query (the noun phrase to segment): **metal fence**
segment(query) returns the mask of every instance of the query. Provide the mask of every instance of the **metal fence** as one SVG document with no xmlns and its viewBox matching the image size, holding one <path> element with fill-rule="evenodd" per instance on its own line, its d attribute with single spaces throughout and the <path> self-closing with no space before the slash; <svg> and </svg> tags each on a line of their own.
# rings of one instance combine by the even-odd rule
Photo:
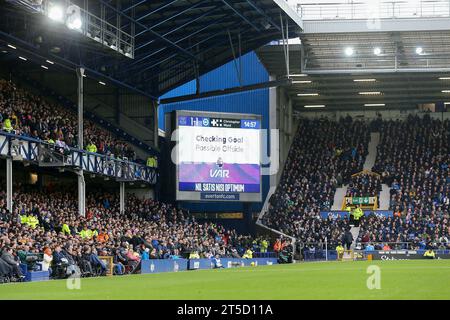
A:
<svg viewBox="0 0 450 320">
<path fill-rule="evenodd" d="M 298 251 L 297 251 L 303 261 L 330 261 L 337 260 L 338 256 L 336 249 L 337 243 L 330 244 L 326 242 L 317 243 L 302 243 L 298 242 L 296 246 Z M 367 248 L 368 243 L 357 243 L 353 249 L 354 253 L 357 253 L 361 257 L 371 253 L 380 251 L 384 252 L 388 251 L 397 252 L 395 251 L 414 250 L 424 251 L 426 248 L 419 248 L 412 242 L 370 242 L 374 249 Z M 445 243 L 436 243 L 436 246 L 432 249 L 437 253 L 444 253 L 448 254 L 449 250 L 449 244 Z"/>
<path fill-rule="evenodd" d="M 337 3 L 325 3 L 295 4 L 294 8 L 303 20 L 336 20 L 359 19 L 386 19 L 411 18 L 450 17 L 450 0 L 433 0 L 411 1 L 380 1 L 372 0 L 365 2 Z"/>
<path fill-rule="evenodd" d="M 60 158 L 61 163 L 54 167 L 64 167 L 82 169 L 87 173 L 91 173 L 114 178 L 119 181 L 127 181 L 146 182 L 152 184 L 156 184 L 158 179 L 158 173 L 157 169 L 125 160 L 73 148 L 67 148 L 67 154 Z M 0 131 L 0 157 L 10 157 L 17 161 L 26 161 L 45 166 L 41 163 L 47 161 L 44 157 L 56 147 L 40 140 Z M 55 157 L 54 161 L 59 161 Z"/>
<path fill-rule="evenodd" d="M 370 242 L 370 243 L 374 248 L 374 250 L 409 250 L 414 249 L 413 247 L 413 243 L 411 242 Z M 360 250 L 366 250 L 366 249 L 369 244 L 369 243 L 356 242 L 355 249 Z"/>
</svg>

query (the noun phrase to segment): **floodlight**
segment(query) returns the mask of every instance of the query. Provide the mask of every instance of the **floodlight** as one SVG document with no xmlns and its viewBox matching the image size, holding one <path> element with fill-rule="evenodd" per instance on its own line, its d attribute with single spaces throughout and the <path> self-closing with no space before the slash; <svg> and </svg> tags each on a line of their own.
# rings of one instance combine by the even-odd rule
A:
<svg viewBox="0 0 450 320">
<path fill-rule="evenodd" d="M 421 47 L 417 47 L 415 51 L 417 53 L 415 54 L 421 55 L 423 52 L 423 48 Z"/>
<path fill-rule="evenodd" d="M 345 50 L 345 54 L 348 56 L 352 56 L 354 53 L 354 49 L 351 47 L 347 47 Z"/>
<path fill-rule="evenodd" d="M 382 51 L 381 48 L 377 47 L 375 48 L 374 49 L 374 54 L 376 55 L 380 55 Z"/>
<path fill-rule="evenodd" d="M 75 5 L 71 5 L 67 8 L 66 12 L 67 16 L 67 24 L 68 28 L 78 30 L 80 30 L 82 27 L 81 12 L 79 7 Z"/>
<path fill-rule="evenodd" d="M 48 11 L 48 17 L 53 20 L 55 21 L 62 22 L 64 18 L 64 14 L 62 6 L 54 5 L 50 7 Z"/>
</svg>

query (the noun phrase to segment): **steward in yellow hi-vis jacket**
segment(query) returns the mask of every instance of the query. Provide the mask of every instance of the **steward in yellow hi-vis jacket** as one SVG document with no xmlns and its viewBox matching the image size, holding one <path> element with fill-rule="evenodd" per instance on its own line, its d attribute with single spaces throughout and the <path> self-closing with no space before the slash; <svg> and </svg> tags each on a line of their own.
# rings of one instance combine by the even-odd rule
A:
<svg viewBox="0 0 450 320">
<path fill-rule="evenodd" d="M 423 256 L 428 259 L 434 259 L 436 258 L 435 255 L 434 251 L 431 249 L 430 249 L 426 251 Z"/>
</svg>

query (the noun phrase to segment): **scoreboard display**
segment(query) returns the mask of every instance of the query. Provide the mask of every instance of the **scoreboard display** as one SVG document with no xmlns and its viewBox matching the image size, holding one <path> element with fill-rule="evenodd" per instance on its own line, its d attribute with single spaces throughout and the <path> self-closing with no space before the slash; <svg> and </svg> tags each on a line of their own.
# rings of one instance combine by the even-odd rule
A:
<svg viewBox="0 0 450 320">
<path fill-rule="evenodd" d="M 175 115 L 177 144 L 172 155 L 176 160 L 176 200 L 209 201 L 228 201 L 261 202 L 261 119 L 259 115 L 243 114 L 209 113 L 186 111 L 176 111 Z"/>
</svg>

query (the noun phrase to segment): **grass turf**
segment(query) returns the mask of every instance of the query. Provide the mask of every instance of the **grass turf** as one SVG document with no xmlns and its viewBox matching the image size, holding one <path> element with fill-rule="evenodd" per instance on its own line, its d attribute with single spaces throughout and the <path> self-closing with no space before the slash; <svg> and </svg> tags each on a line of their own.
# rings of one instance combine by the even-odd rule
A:
<svg viewBox="0 0 450 320">
<path fill-rule="evenodd" d="M 67 290 L 65 279 L 42 282 L 24 283 L 13 283 L 0 285 L 0 299 L 170 299 L 210 299 L 214 300 L 223 299 L 380 299 L 450 299 L 450 260 L 411 260 L 401 261 L 318 262 L 230 269 L 189 271 L 183 272 L 81 279 L 81 290 Z M 381 290 L 369 290 L 365 284 L 369 276 L 366 269 L 370 265 L 379 265 L 381 272 Z"/>
</svg>

